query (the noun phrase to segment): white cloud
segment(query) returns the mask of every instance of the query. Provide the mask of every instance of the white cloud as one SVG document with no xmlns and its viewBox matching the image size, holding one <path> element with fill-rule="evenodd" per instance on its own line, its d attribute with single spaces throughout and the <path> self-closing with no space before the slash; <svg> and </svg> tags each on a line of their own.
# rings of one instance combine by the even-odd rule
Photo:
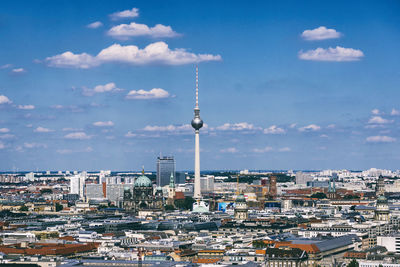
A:
<svg viewBox="0 0 400 267">
<path fill-rule="evenodd" d="M 184 49 L 179 49 L 171 50 L 165 42 L 156 42 L 151 44 L 150 44 L 143 49 L 139 49 L 138 47 L 133 45 L 123 46 L 115 44 L 101 51 L 97 56 L 102 62 L 120 62 L 140 65 L 152 63 L 157 63 L 171 65 L 177 65 L 186 64 L 204 61 L 210 61 L 221 60 L 220 55 L 198 54 L 198 55 L 188 52 Z"/>
<path fill-rule="evenodd" d="M 143 128 L 143 131 L 154 132 L 175 132 L 190 131 L 194 131 L 190 124 L 183 124 L 185 125 L 181 125 L 175 126 L 177 125 L 158 126 L 153 126 L 149 125 Z"/>
<path fill-rule="evenodd" d="M 264 134 L 284 134 L 285 132 L 286 131 L 282 128 L 277 127 L 276 125 L 273 125 L 268 128 L 264 129 Z"/>
<path fill-rule="evenodd" d="M 371 125 L 366 125 L 365 128 L 368 129 L 383 128 L 384 128 L 384 125 L 382 124 L 369 124 Z"/>
<path fill-rule="evenodd" d="M 196 54 L 188 52 L 184 49 L 177 49 L 171 50 L 165 42 L 155 42 L 142 49 L 134 45 L 123 46 L 119 44 L 114 44 L 100 51 L 97 56 L 93 56 L 86 53 L 78 54 L 74 54 L 69 51 L 61 54 L 46 58 L 47 65 L 51 67 L 81 68 L 85 69 L 97 66 L 106 63 L 125 63 L 135 65 L 156 64 L 175 65 L 179 65 L 195 63 L 206 61 L 219 61 L 222 59 L 220 55 L 202 54 Z"/>
<path fill-rule="evenodd" d="M 7 133 L 11 131 L 7 128 L 0 128 L 0 133 Z"/>
<path fill-rule="evenodd" d="M 297 126 L 297 123 L 293 123 L 288 126 L 293 129 L 294 128 Z"/>
<path fill-rule="evenodd" d="M 6 69 L 12 67 L 12 64 L 7 64 L 0 66 L 0 69 Z"/>
<path fill-rule="evenodd" d="M 92 136 L 87 135 L 85 132 L 73 132 L 75 133 L 70 133 L 64 136 L 64 138 L 69 139 L 84 140 L 91 139 Z"/>
<path fill-rule="evenodd" d="M 67 128 L 63 128 L 62 131 L 82 131 L 82 129 L 76 128 L 65 127 Z"/>
<path fill-rule="evenodd" d="M 18 109 L 25 110 L 32 110 L 36 107 L 33 105 L 18 105 Z"/>
<path fill-rule="evenodd" d="M 331 124 L 327 126 L 328 129 L 332 129 L 336 128 L 336 125 L 335 124 Z"/>
<path fill-rule="evenodd" d="M 299 128 L 299 131 L 303 132 L 308 131 L 318 131 L 322 128 L 320 126 L 313 124 L 312 124 Z"/>
<path fill-rule="evenodd" d="M 10 139 L 16 137 L 14 135 L 10 134 L 2 134 L 1 136 L 0 134 L 0 139 Z"/>
<path fill-rule="evenodd" d="M 362 51 L 357 49 L 347 48 L 338 46 L 334 48 L 329 47 L 328 49 L 318 48 L 314 50 L 309 50 L 304 52 L 302 51 L 299 52 L 298 57 L 303 60 L 320 61 L 333 61 L 338 62 L 353 61 L 357 61 L 361 59 L 364 55 Z"/>
<path fill-rule="evenodd" d="M 129 130 L 127 134 L 125 134 L 125 137 L 130 138 L 136 137 L 138 135 L 136 134 L 135 134 L 130 131 Z"/>
<path fill-rule="evenodd" d="M 152 90 L 146 91 L 141 89 L 139 90 L 132 90 L 126 95 L 126 99 L 155 99 L 166 98 L 170 97 L 170 93 L 165 90 L 161 88 L 153 88 Z"/>
<path fill-rule="evenodd" d="M 253 149 L 253 152 L 258 153 L 264 153 L 272 151 L 274 149 L 271 147 L 267 146 L 267 147 L 259 149 L 257 148 Z"/>
<path fill-rule="evenodd" d="M 53 130 L 39 126 L 39 128 L 38 126 L 35 130 L 34 128 L 34 132 L 41 133 L 45 133 L 52 132 Z"/>
<path fill-rule="evenodd" d="M 388 120 L 383 118 L 380 116 L 373 116 L 373 118 L 372 116 L 368 122 L 370 124 L 384 124 L 393 122 L 392 120 Z"/>
<path fill-rule="evenodd" d="M 11 71 L 14 73 L 23 73 L 27 71 L 23 68 L 16 68 Z"/>
<path fill-rule="evenodd" d="M 76 54 L 73 53 L 69 51 L 68 51 L 61 54 L 50 57 L 47 57 L 45 60 L 50 67 L 69 68 L 77 68 L 86 69 L 100 65 L 100 62 L 94 57 L 86 53 Z"/>
<path fill-rule="evenodd" d="M 87 96 L 91 96 L 97 93 L 117 92 L 122 91 L 124 90 L 119 88 L 118 88 L 115 83 L 111 82 L 104 85 L 98 85 L 96 86 L 92 89 L 84 87 L 82 93 Z"/>
<path fill-rule="evenodd" d="M 113 27 L 109 30 L 107 34 L 115 38 L 126 39 L 130 37 L 143 36 L 148 36 L 156 38 L 161 37 L 172 37 L 179 36 L 179 34 L 172 30 L 171 26 L 167 26 L 160 24 L 158 24 L 153 27 L 149 27 L 144 24 L 140 24 L 133 22 L 129 24 L 121 24 Z"/>
<path fill-rule="evenodd" d="M 57 153 L 62 154 L 68 154 L 73 153 L 73 150 L 69 149 L 60 149 L 56 150 Z"/>
<path fill-rule="evenodd" d="M 258 130 L 262 129 L 260 127 L 256 127 L 252 124 L 246 122 L 243 122 L 239 123 L 230 124 L 232 123 L 226 123 L 220 126 L 216 127 L 217 130 L 227 131 L 231 130 L 232 131 L 253 130 Z"/>
<path fill-rule="evenodd" d="M 311 41 L 314 40 L 318 40 L 333 39 L 340 38 L 342 34 L 334 29 L 329 29 L 324 26 L 321 26 L 312 30 L 305 30 L 301 35 L 303 39 Z"/>
<path fill-rule="evenodd" d="M 329 138 L 329 136 L 325 134 L 320 135 L 321 138 Z"/>
<path fill-rule="evenodd" d="M 370 112 L 375 115 L 379 115 L 380 114 L 380 110 L 378 109 L 374 109 Z"/>
<path fill-rule="evenodd" d="M 237 153 L 238 151 L 236 148 L 232 147 L 228 148 L 222 149 L 219 151 L 222 153 Z"/>
<path fill-rule="evenodd" d="M 63 149 L 56 150 L 57 153 L 62 154 L 80 153 L 85 152 L 91 152 L 93 151 L 92 147 L 88 146 L 90 147 L 88 147 L 84 149 L 79 150 Z"/>
<path fill-rule="evenodd" d="M 115 83 L 110 83 L 103 85 L 99 85 L 94 88 L 93 91 L 97 93 L 100 93 L 113 91 L 120 90 L 116 87 Z"/>
<path fill-rule="evenodd" d="M 396 140 L 395 138 L 387 136 L 369 136 L 371 137 L 367 137 L 366 140 L 367 142 L 380 143 L 386 143 L 395 142 Z"/>
<path fill-rule="evenodd" d="M 0 95 L 0 104 L 9 104 L 13 102 L 8 98 L 8 97 L 4 95 Z"/>
<path fill-rule="evenodd" d="M 93 126 L 102 127 L 109 127 L 114 126 L 114 123 L 111 121 L 97 121 L 99 122 L 95 122 L 94 121 Z"/>
<path fill-rule="evenodd" d="M 38 143 L 24 143 L 24 147 L 29 149 L 38 148 L 47 148 L 47 145 L 46 144 Z"/>
<path fill-rule="evenodd" d="M 57 104 L 59 105 L 52 105 L 51 108 L 59 110 L 63 110 L 71 112 L 82 112 L 86 111 L 89 107 L 95 107 L 92 105 L 64 105 L 66 106 L 61 105 Z"/>
<path fill-rule="evenodd" d="M 116 20 L 130 18 L 134 18 L 139 16 L 139 9 L 137 8 L 133 8 L 129 10 L 119 11 L 121 12 L 116 12 L 110 15 L 110 17 L 112 20 Z"/>
<path fill-rule="evenodd" d="M 279 151 L 280 152 L 287 152 L 291 151 L 291 148 L 287 147 L 282 147 L 284 148 L 280 148 Z"/>
<path fill-rule="evenodd" d="M 103 23 L 99 21 L 97 21 L 92 23 L 91 23 L 86 26 L 88 28 L 92 29 L 96 29 L 103 26 Z"/>
<path fill-rule="evenodd" d="M 5 146 L 3 142 L 0 142 L 0 149 L 4 149 L 5 147 Z"/>
<path fill-rule="evenodd" d="M 400 115 L 400 111 L 393 108 L 391 112 L 391 115 L 395 116 Z"/>
</svg>

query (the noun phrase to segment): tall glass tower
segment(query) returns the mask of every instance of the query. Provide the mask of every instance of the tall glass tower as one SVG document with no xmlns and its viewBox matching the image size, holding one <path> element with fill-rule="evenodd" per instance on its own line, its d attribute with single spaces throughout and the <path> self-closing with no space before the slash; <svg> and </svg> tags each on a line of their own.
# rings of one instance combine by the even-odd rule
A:
<svg viewBox="0 0 400 267">
<path fill-rule="evenodd" d="M 156 179 L 157 186 L 161 186 L 161 187 L 169 184 L 170 183 L 170 179 L 171 173 L 173 174 L 175 183 L 175 160 L 173 156 L 159 156 L 161 157 L 157 157 L 157 181 Z"/>
</svg>

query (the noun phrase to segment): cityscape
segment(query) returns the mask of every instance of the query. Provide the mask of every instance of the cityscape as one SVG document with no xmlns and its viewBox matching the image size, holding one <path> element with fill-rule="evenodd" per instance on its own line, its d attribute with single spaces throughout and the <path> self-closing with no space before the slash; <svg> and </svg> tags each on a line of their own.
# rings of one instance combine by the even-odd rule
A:
<svg viewBox="0 0 400 267">
<path fill-rule="evenodd" d="M 0 13 L 0 122 L 0 266 L 35 266 L 46 267 L 67 266 L 163 266 L 358 267 L 400 267 L 400 147 L 398 143 L 400 124 L 399 83 L 400 1 L 251 1 L 187 1 L 36 1 L 3 1 Z"/>
</svg>

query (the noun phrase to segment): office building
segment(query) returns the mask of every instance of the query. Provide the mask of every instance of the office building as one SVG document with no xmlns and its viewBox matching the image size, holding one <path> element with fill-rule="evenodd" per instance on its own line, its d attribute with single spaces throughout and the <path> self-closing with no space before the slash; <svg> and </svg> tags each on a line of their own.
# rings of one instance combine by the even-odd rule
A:
<svg viewBox="0 0 400 267">
<path fill-rule="evenodd" d="M 175 175 L 176 175 L 175 178 L 175 183 L 178 184 L 185 184 L 186 182 L 186 178 L 187 174 L 184 172 L 176 172 Z"/>
<path fill-rule="evenodd" d="M 157 186 L 161 186 L 162 187 L 169 184 L 170 183 L 170 179 L 171 173 L 174 175 L 174 179 L 176 183 L 175 176 L 175 162 L 174 157 L 170 156 L 166 156 L 162 157 L 161 156 L 157 158 L 157 181 L 156 179 Z"/>
<path fill-rule="evenodd" d="M 105 197 L 103 193 L 103 184 L 87 184 L 86 187 L 86 197 L 88 200 L 93 199 L 101 199 Z"/>
<path fill-rule="evenodd" d="M 87 175 L 87 173 L 85 172 L 80 173 L 80 174 L 70 177 L 70 194 L 75 194 L 79 195 L 82 200 L 85 196 L 85 183 Z"/>
<path fill-rule="evenodd" d="M 296 184 L 301 185 L 306 185 L 307 183 L 308 182 L 313 180 L 312 176 L 310 174 L 304 173 L 299 171 L 299 172 L 296 173 Z"/>
<path fill-rule="evenodd" d="M 212 193 L 214 190 L 214 176 L 210 175 L 206 175 L 208 176 L 202 177 L 200 179 L 200 183 L 201 193 Z"/>
</svg>

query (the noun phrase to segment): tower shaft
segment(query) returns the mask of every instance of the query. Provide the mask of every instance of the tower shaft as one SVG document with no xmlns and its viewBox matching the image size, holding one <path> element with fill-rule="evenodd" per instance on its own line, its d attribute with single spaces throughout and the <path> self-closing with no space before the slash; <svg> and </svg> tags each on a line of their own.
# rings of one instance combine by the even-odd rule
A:
<svg viewBox="0 0 400 267">
<path fill-rule="evenodd" d="M 197 129 L 195 132 L 195 175 L 194 194 L 194 198 L 196 199 L 200 199 L 201 197 L 200 170 L 200 147 L 199 136 L 199 132 Z"/>
</svg>

